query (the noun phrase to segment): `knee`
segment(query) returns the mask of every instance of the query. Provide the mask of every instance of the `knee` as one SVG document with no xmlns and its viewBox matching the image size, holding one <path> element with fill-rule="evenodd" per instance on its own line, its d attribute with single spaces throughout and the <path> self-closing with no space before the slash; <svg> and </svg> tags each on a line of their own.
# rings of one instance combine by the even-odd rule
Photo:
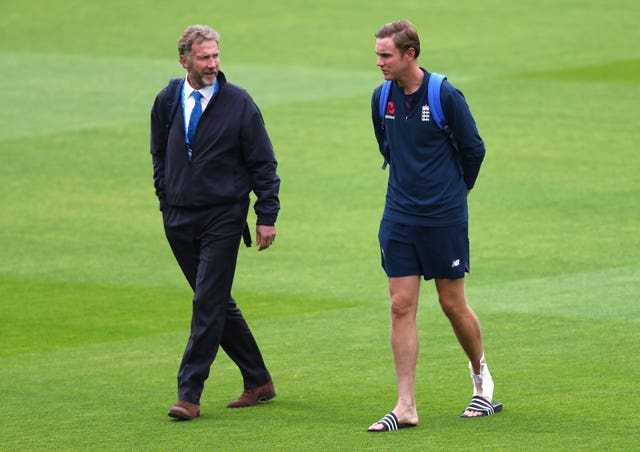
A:
<svg viewBox="0 0 640 452">
<path fill-rule="evenodd" d="M 439 301 L 441 308 L 445 315 L 449 318 L 455 318 L 465 314 L 468 310 L 468 306 L 465 299 L 457 299 L 453 297 L 440 297 Z"/>
<path fill-rule="evenodd" d="M 391 300 L 391 314 L 393 318 L 403 318 L 413 314 L 412 313 L 415 311 L 415 306 L 411 299 L 407 297 L 398 296 L 394 296 Z"/>
</svg>

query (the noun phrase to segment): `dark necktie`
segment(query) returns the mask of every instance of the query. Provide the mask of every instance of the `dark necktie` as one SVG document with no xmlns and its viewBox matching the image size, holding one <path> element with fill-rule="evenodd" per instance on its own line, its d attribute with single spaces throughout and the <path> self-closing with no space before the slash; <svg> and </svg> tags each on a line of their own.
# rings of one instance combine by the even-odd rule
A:
<svg viewBox="0 0 640 452">
<path fill-rule="evenodd" d="M 188 134 L 188 142 L 191 143 L 193 139 L 197 125 L 202 113 L 202 110 L 200 101 L 202 94 L 198 91 L 193 91 L 192 95 L 195 101 L 195 104 L 191 114 L 189 122 L 187 136 Z"/>
</svg>

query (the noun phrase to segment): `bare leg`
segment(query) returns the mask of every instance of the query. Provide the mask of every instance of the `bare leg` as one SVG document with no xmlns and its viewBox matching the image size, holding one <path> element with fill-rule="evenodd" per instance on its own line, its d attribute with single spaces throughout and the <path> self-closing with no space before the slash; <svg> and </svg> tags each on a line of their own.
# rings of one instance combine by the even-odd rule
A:
<svg viewBox="0 0 640 452">
<path fill-rule="evenodd" d="M 483 357 L 483 347 L 481 329 L 479 322 L 475 314 L 467 304 L 464 286 L 464 278 L 454 280 L 444 279 L 436 279 L 435 281 L 441 307 L 443 311 L 448 318 L 459 342 L 471 363 L 474 374 L 480 374 L 480 362 Z M 478 395 L 483 395 L 481 383 L 476 383 L 476 391 Z M 475 416 L 483 413 L 472 411 L 465 411 L 464 415 Z"/>
<path fill-rule="evenodd" d="M 400 423 L 417 424 L 419 420 L 415 400 L 415 376 L 418 353 L 418 338 L 416 321 L 420 284 L 420 276 L 389 278 L 389 286 L 391 302 L 391 339 L 398 389 L 398 401 L 393 411 Z M 375 422 L 369 429 L 382 429 L 383 425 Z"/>
</svg>

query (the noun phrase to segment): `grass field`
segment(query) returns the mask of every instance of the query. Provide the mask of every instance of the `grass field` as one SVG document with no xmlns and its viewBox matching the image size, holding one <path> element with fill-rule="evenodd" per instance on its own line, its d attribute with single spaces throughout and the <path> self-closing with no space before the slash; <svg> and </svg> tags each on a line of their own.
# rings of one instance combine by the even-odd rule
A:
<svg viewBox="0 0 640 452">
<path fill-rule="evenodd" d="M 1 0 L 0 5 L 0 181 L 0 450 L 374 450 L 639 450 L 640 351 L 640 123 L 640 3 L 630 0 L 597 1 L 400 1 L 361 0 L 192 2 L 147 1 Z M 242 390 L 239 372 L 222 353 L 216 362 L 202 398 L 202 417 L 189 423 L 172 422 L 165 414 L 176 397 L 176 373 L 188 333 L 191 295 L 165 241 L 152 183 L 147 124 L 151 102 L 170 77 L 182 75 L 175 49 L 180 32 L 190 23 L 208 23 L 221 33 L 222 68 L 230 80 L 246 88 L 260 105 L 277 153 L 282 184 L 277 246 L 259 255 L 255 248 L 241 250 L 234 292 L 261 346 L 279 394 L 274 401 L 244 411 L 224 408 Z M 385 435 L 367 434 L 366 427 L 394 406 L 396 394 L 390 347 L 386 280 L 378 262 L 377 229 L 387 183 L 370 125 L 370 94 L 381 78 L 375 64 L 373 33 L 381 24 L 399 18 L 412 20 L 422 35 L 421 65 L 445 75 L 466 94 L 489 152 L 470 200 L 472 272 L 467 281 L 468 296 L 483 325 L 486 350 L 496 382 L 495 398 L 506 406 L 499 416 L 469 421 L 457 418 L 472 393 L 465 358 L 436 302 L 432 285 L 424 283 L 419 314 L 421 345 L 417 384 L 420 427 Z"/>
</svg>

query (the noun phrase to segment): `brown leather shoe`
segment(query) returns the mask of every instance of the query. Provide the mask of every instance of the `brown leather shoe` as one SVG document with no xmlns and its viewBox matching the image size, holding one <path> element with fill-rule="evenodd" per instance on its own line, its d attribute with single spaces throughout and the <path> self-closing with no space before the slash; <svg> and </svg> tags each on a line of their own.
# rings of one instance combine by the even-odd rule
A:
<svg viewBox="0 0 640 452">
<path fill-rule="evenodd" d="M 265 384 L 255 388 L 245 389 L 238 399 L 232 402 L 227 405 L 228 408 L 239 408 L 253 406 L 258 404 L 258 402 L 270 400 L 274 398 L 276 394 L 272 380 L 270 380 Z"/>
<path fill-rule="evenodd" d="M 169 411 L 168 416 L 181 420 L 191 420 L 200 415 L 200 409 L 199 405 L 183 400 L 179 400 L 176 404 L 171 407 Z"/>
</svg>

